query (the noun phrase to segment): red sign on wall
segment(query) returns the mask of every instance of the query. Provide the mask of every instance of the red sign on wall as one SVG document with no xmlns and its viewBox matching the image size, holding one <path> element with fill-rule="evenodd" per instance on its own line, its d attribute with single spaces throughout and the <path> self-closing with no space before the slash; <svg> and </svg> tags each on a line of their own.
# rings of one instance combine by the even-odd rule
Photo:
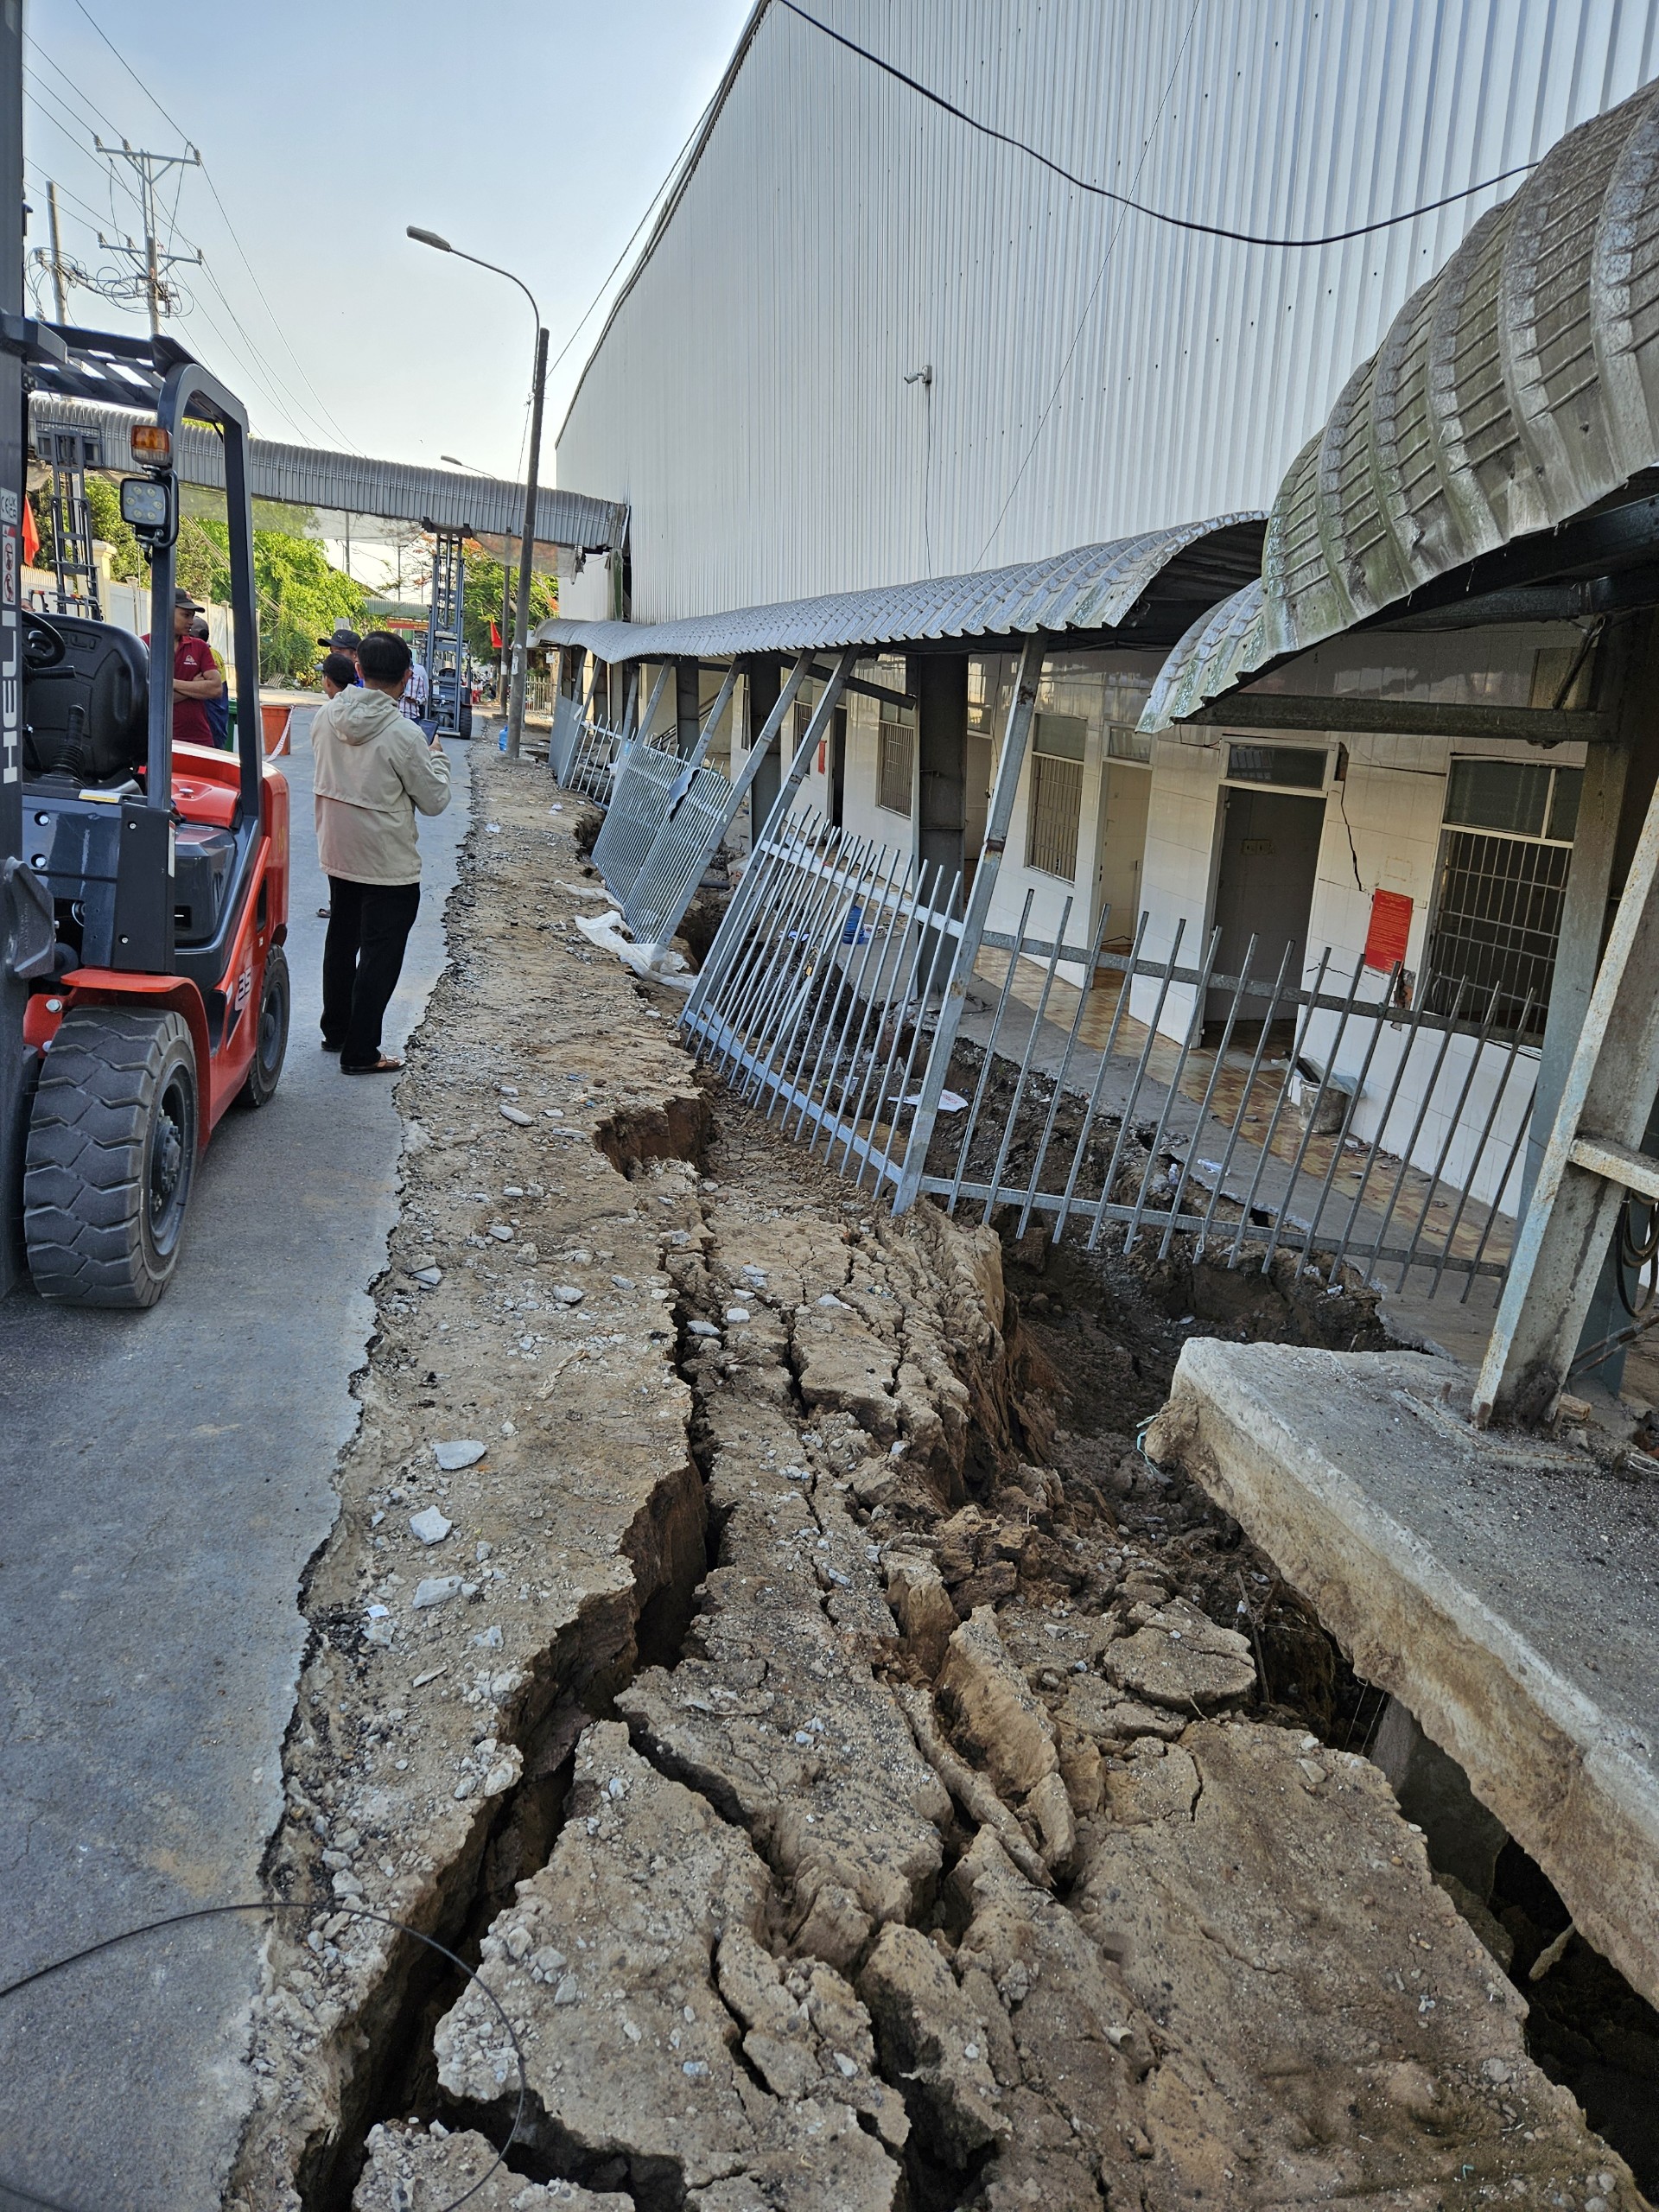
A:
<svg viewBox="0 0 1659 2212">
<path fill-rule="evenodd" d="M 1363 957 L 1366 967 L 1387 973 L 1406 959 L 1414 901 L 1407 895 L 1378 888 L 1374 893 Z"/>
</svg>

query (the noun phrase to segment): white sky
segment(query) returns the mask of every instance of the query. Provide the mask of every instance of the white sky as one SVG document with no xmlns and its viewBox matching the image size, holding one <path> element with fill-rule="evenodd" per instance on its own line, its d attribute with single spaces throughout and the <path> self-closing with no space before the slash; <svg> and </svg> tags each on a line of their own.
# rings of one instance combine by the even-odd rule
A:
<svg viewBox="0 0 1659 2212">
<path fill-rule="evenodd" d="M 485 13 L 448 0 L 239 0 L 207 10 L 143 0 L 25 0 L 25 124 L 31 247 L 48 244 L 45 180 L 59 183 L 65 252 L 95 273 L 117 265 L 96 238 L 139 233 L 137 207 L 91 147 L 93 131 L 162 152 L 181 149 L 159 104 L 200 149 L 230 225 L 200 170 L 172 171 L 180 234 L 206 253 L 208 269 L 176 270 L 195 304 L 168 328 L 245 397 L 257 434 L 435 465 L 445 453 L 509 479 L 520 474 L 534 331 L 528 303 L 504 280 L 406 239 L 411 221 L 516 272 L 537 296 L 557 354 L 602 283 L 712 92 L 748 11 L 749 0 L 499 0 Z M 550 378 L 541 480 L 553 481 L 552 437 L 604 314 L 603 302 Z M 70 319 L 94 327 L 143 329 L 144 314 L 78 290 L 68 300 Z M 89 16 L 105 31 L 154 99 L 100 39 Z"/>
</svg>

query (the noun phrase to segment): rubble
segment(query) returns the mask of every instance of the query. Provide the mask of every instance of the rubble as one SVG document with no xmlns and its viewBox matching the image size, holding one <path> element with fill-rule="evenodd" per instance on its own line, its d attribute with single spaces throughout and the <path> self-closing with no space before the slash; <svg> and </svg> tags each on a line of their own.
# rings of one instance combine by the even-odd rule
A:
<svg viewBox="0 0 1659 2212">
<path fill-rule="evenodd" d="M 924 1209 L 897 1224 L 722 1092 L 702 1091 L 625 973 L 594 968 L 574 1011 L 563 935 L 519 925 L 550 905 L 543 790 L 529 767 L 482 764 L 499 836 L 472 846 L 453 924 L 455 967 L 413 1052 L 404 1096 L 441 1141 L 410 1157 L 407 1237 L 433 1228 L 443 1282 L 385 1328 L 364 1388 L 364 1431 L 342 1465 L 343 1521 L 307 1592 L 316 1634 L 285 1767 L 289 1817 L 270 1854 L 273 1885 L 315 1904 L 310 1924 L 276 1936 L 256 2050 L 269 2069 L 237 2179 L 236 2212 L 353 2199 L 361 2212 L 433 2212 L 482 2175 L 512 2120 L 521 2050 L 530 2091 L 524 2136 L 471 2202 L 524 2212 L 563 2203 L 615 2212 L 1096 2211 L 1109 2203 L 1471 2202 L 1521 2178 L 1541 2201 L 1638 2207 L 1630 2176 L 1526 2056 L 1521 1999 L 1437 1885 L 1379 1775 L 1306 1725 L 1330 1656 L 1255 1557 L 1135 1455 L 1124 1427 L 1155 1393 L 1099 1311 L 1084 1341 L 1032 1326 L 1008 1291 L 997 1236 Z M 416 1540 L 391 1507 L 439 1508 L 474 1568 L 440 1606 L 413 1610 Z M 337 1872 L 371 1909 L 427 1928 L 478 1961 L 474 1984 L 334 1910 Z M 441 1488 L 426 1442 L 442 1411 L 493 1443 Z M 531 1238 L 583 1288 L 582 1309 L 556 1308 L 518 1255 Z M 533 1139 L 492 1111 L 503 1069 L 538 1114 Z M 483 1236 L 512 1181 L 514 1245 Z M 571 1114 L 568 1139 L 541 1116 L 553 1082 Z M 364 1635 L 371 1594 L 393 1633 L 389 1649 Z"/>
</svg>

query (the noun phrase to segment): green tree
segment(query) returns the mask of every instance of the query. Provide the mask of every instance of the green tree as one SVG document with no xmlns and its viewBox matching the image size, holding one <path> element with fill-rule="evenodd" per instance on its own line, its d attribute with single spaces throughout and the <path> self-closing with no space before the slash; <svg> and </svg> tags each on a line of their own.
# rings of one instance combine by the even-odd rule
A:
<svg viewBox="0 0 1659 2212">
<path fill-rule="evenodd" d="M 495 649 L 491 643 L 490 625 L 500 623 L 503 605 L 504 567 L 479 549 L 468 549 L 464 596 L 464 638 L 473 654 L 482 660 L 494 658 Z M 532 633 L 539 623 L 557 613 L 556 581 L 532 571 L 530 601 L 530 624 Z M 513 598 L 516 606 L 517 575 L 514 571 Z"/>
<path fill-rule="evenodd" d="M 260 626 L 261 679 L 265 682 L 312 680 L 320 654 L 318 639 L 341 624 L 360 628 L 367 594 L 365 588 L 328 563 L 319 544 L 284 531 L 255 530 L 254 567 Z M 213 550 L 211 588 L 206 594 L 187 582 L 194 594 L 229 601 L 228 525 L 208 517 L 180 529 L 181 581 L 187 526 L 197 531 Z"/>
</svg>

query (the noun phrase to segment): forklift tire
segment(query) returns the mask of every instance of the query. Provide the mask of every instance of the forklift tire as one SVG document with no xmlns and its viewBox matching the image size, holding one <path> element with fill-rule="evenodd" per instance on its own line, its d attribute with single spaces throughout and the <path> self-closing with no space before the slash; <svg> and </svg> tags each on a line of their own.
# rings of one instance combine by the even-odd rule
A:
<svg viewBox="0 0 1659 2212">
<path fill-rule="evenodd" d="M 267 953 L 259 1007 L 255 1052 L 244 1085 L 237 1096 L 237 1103 L 249 1109 L 261 1108 L 275 1093 L 283 1071 L 289 1025 L 291 995 L 289 969 L 282 946 L 271 945 Z"/>
<path fill-rule="evenodd" d="M 32 1105 L 24 1175 L 24 1228 L 29 1262 L 36 1289 L 43 1298 L 103 1307 L 142 1309 L 159 1299 L 176 1265 L 196 1160 L 199 1120 L 197 1066 L 188 1024 L 176 1011 L 149 1015 L 115 1007 L 86 1007 L 67 1014 L 46 1055 Z"/>
</svg>

